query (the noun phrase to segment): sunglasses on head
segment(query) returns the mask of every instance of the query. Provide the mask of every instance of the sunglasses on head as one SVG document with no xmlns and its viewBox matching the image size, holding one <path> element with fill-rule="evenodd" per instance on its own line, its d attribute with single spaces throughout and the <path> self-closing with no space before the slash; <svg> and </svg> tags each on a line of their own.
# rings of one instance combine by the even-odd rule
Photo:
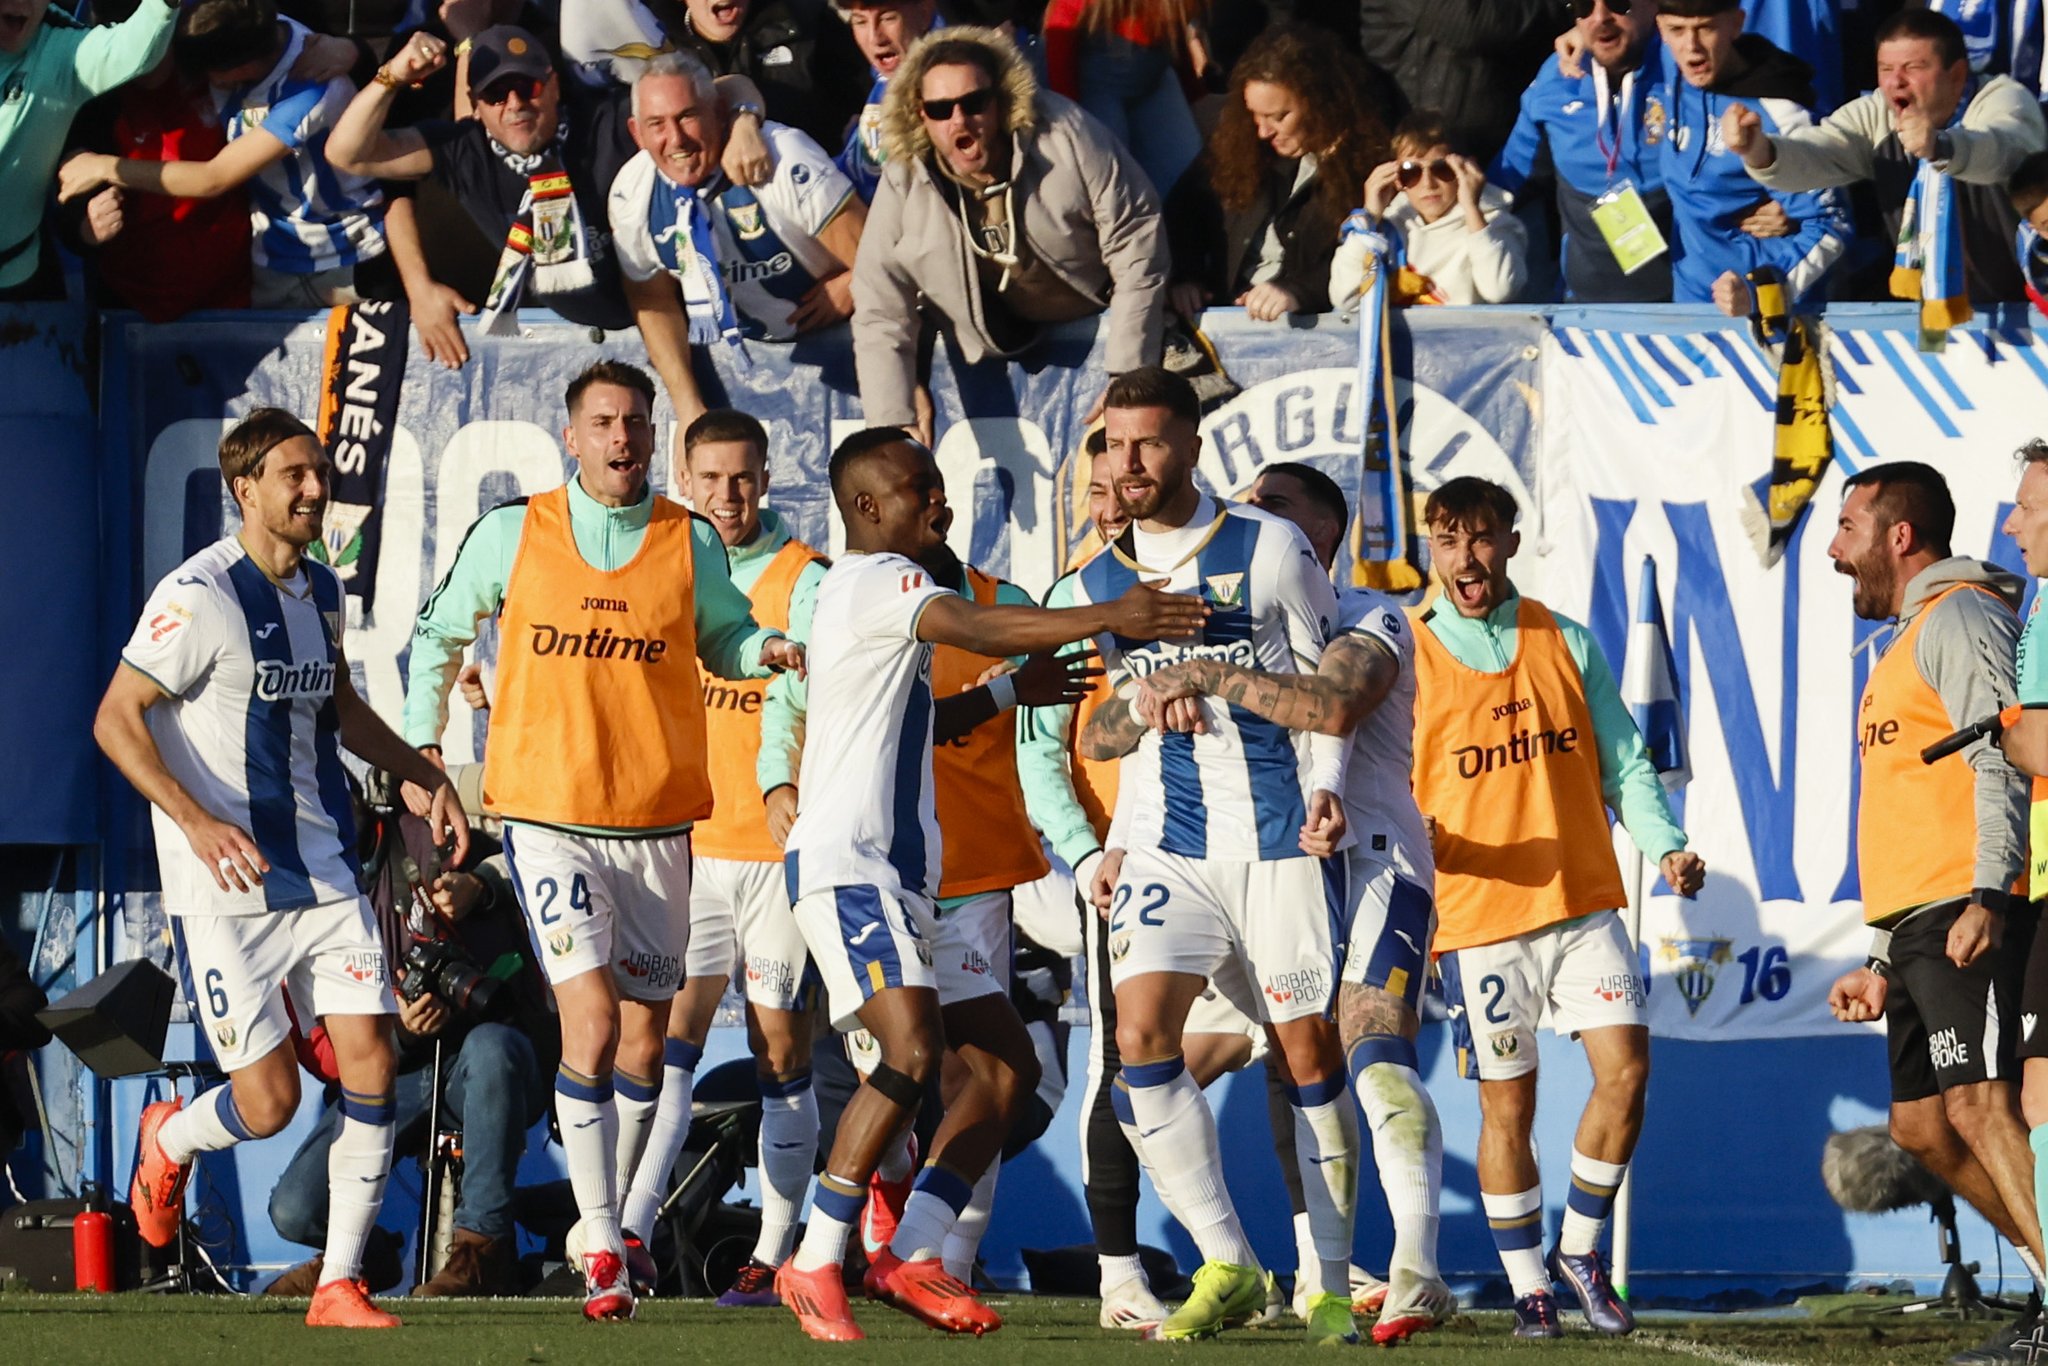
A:
<svg viewBox="0 0 2048 1366">
<path fill-rule="evenodd" d="M 496 106 L 506 103 L 514 93 L 521 95 L 526 103 L 537 103 L 545 88 L 545 81 L 538 78 L 522 77 L 493 83 L 474 95 L 474 99 L 481 104 Z"/>
<path fill-rule="evenodd" d="M 1576 19 L 1583 20 L 1591 17 L 1599 0 L 1569 0 L 1568 8 Z M 1632 0 L 1604 0 L 1608 12 L 1618 17 L 1628 15 L 1632 7 Z"/>
<path fill-rule="evenodd" d="M 1426 163 L 1412 159 L 1401 162 L 1397 170 L 1396 180 L 1401 189 L 1410 189 L 1417 186 L 1426 174 L 1431 180 L 1441 184 L 1452 184 L 1456 178 L 1454 171 L 1446 159 L 1439 158 Z"/>
<path fill-rule="evenodd" d="M 923 100 L 922 109 L 925 117 L 934 122 L 947 122 L 957 108 L 968 117 L 980 116 L 991 108 L 995 99 L 994 87 L 982 87 L 953 98 Z"/>
</svg>

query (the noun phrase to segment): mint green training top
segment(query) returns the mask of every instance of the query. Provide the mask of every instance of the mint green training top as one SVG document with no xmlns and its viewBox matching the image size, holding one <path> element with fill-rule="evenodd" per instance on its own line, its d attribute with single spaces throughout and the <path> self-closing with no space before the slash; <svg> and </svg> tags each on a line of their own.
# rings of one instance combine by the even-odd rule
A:
<svg viewBox="0 0 2048 1366">
<path fill-rule="evenodd" d="M 1653 863 L 1687 846 L 1687 835 L 1675 823 L 1663 787 L 1601 649 L 1585 627 L 1552 609 L 1554 616 L 1581 677 L 1595 734 L 1604 801 L 1615 812 L 1637 846 Z M 1483 619 L 1466 618 L 1442 600 L 1423 617 L 1426 628 L 1461 664 L 1481 672 L 1503 672 L 1514 661 L 1518 647 L 1517 615 L 1521 596 L 1511 587 L 1507 598 Z"/>
<path fill-rule="evenodd" d="M 470 527 L 447 574 L 420 611 L 411 643 L 402 733 L 413 746 L 437 745 L 447 718 L 448 699 L 464 648 L 475 639 L 477 623 L 500 610 L 520 543 L 527 503 L 523 499 L 489 511 Z M 760 663 L 761 647 L 783 633 L 762 629 L 751 617 L 748 598 L 734 584 L 723 542 L 707 521 L 693 517 L 695 619 L 698 660 L 716 676 L 736 679 L 768 677 L 772 671 Z M 616 509 L 596 502 L 573 477 L 567 486 L 571 525 L 578 552 L 591 567 L 608 572 L 620 568 L 637 554 L 654 509 L 651 487 L 637 503 Z M 588 834 L 648 836 L 688 828 L 686 823 L 667 831 L 563 826 Z"/>
<path fill-rule="evenodd" d="M 117 24 L 85 28 L 68 26 L 50 14 L 24 52 L 0 56 L 0 182 L 9 188 L 0 198 L 0 268 L 0 289 L 26 283 L 39 267 L 40 253 L 35 241 L 75 114 L 89 101 L 155 69 L 167 51 L 180 6 L 160 0 L 141 0 L 131 15 Z"/>
</svg>

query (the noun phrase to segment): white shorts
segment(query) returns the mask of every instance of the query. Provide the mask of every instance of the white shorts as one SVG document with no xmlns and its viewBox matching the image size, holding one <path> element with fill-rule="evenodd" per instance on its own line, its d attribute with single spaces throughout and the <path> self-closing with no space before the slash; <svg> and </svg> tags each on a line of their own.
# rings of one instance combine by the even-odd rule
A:
<svg viewBox="0 0 2048 1366">
<path fill-rule="evenodd" d="M 731 977 L 737 967 L 744 967 L 743 988 L 747 1001 L 760 1008 L 788 1011 L 803 1009 L 809 991 L 809 953 L 789 903 L 784 867 L 780 862 L 715 859 L 700 856 L 694 860 L 689 907 L 690 920 L 685 978 Z"/>
<path fill-rule="evenodd" d="M 623 997 L 652 1004 L 671 1000 L 679 986 L 690 930 L 690 844 L 687 832 L 639 839 L 576 834 L 544 827 L 508 824 L 503 838 L 508 867 L 546 977 L 554 985 L 608 965 Z"/>
<path fill-rule="evenodd" d="M 287 992 L 301 1025 L 309 1031 L 316 1018 L 331 1015 L 387 1015 L 397 1011 L 384 946 L 370 902 L 361 895 L 300 910 L 246 915 L 177 916 L 172 921 L 190 975 L 194 1009 L 221 1068 L 229 1074 L 255 1063 L 291 1038 L 292 1026 L 284 998 Z"/>
<path fill-rule="evenodd" d="M 1081 908 L 1078 899 L 1079 892 L 1074 873 L 1048 851 L 1049 872 L 1045 877 L 1015 888 L 1012 893 L 1012 910 L 1016 930 L 1044 948 L 1069 957 L 1077 956 L 1083 952 Z M 1087 914 L 1094 915 L 1093 905 L 1086 908 Z"/>
<path fill-rule="evenodd" d="M 1431 891 L 1397 874 L 1392 865 L 1363 856 L 1353 849 L 1349 866 L 1350 907 L 1342 981 L 1377 988 L 1403 1000 L 1411 1010 L 1417 1010 L 1426 980 L 1436 916 Z"/>
<path fill-rule="evenodd" d="M 1263 1023 L 1278 1023 L 1327 1012 L 1334 995 L 1342 919 L 1348 903 L 1345 859 L 1302 857 L 1254 861 L 1197 859 L 1150 849 L 1132 849 L 1125 856 L 1112 905 L 1109 950 L 1113 986 L 1147 973 L 1181 973 L 1208 978 L 1242 1013 Z"/>
<path fill-rule="evenodd" d="M 934 968 L 942 1006 L 990 995 L 1008 995 L 1013 971 L 1012 894 L 1008 889 L 976 894 L 953 908 L 939 911 L 933 940 Z"/>
<path fill-rule="evenodd" d="M 1458 949 L 1440 959 L 1462 1074 L 1498 1081 L 1526 1075 L 1537 1069 L 1536 1028 L 1542 1023 L 1558 1034 L 1576 1035 L 1595 1028 L 1645 1025 L 1645 995 L 1639 966 L 1618 912 L 1604 911 L 1547 926 L 1501 942 Z"/>
<path fill-rule="evenodd" d="M 868 885 L 833 888 L 801 897 L 794 906 L 794 917 L 824 986 L 831 1025 L 842 1032 L 859 1028 L 857 1012 L 871 996 L 889 987 L 938 988 L 934 967 L 935 907 L 923 897 L 899 898 Z"/>
</svg>

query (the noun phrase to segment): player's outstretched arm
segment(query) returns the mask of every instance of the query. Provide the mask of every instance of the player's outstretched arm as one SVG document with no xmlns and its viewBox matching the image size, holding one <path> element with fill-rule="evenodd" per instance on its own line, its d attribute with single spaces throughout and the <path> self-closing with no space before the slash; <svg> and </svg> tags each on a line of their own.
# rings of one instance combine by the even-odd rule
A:
<svg viewBox="0 0 2048 1366">
<path fill-rule="evenodd" d="M 186 836 L 193 850 L 223 891 L 245 892 L 261 884 L 269 865 L 248 833 L 208 812 L 167 768 L 145 718 L 146 710 L 168 696 L 155 680 L 125 662 L 118 667 L 95 717 L 94 734 L 97 744 L 139 794 L 170 817 Z"/>
<path fill-rule="evenodd" d="M 1157 583 L 1138 583 L 1111 602 L 1057 609 L 1018 605 L 980 605 L 955 595 L 929 601 L 918 617 L 917 634 L 919 640 L 952 645 L 984 656 L 1036 655 L 1107 632 L 1130 640 L 1149 641 L 1188 635 L 1200 630 L 1210 609 L 1197 597 L 1161 592 Z"/>
<path fill-rule="evenodd" d="M 1314 674 L 1283 674 L 1263 672 L 1218 659 L 1189 658 L 1145 677 L 1138 686 L 1151 702 L 1141 711 L 1163 713 L 1166 704 L 1181 697 L 1211 696 L 1243 708 L 1286 728 L 1338 736 L 1349 734 L 1388 695 L 1399 675 L 1399 661 L 1380 641 L 1353 634 L 1330 642 Z"/>
<path fill-rule="evenodd" d="M 451 866 L 460 864 L 468 851 L 469 823 L 447 772 L 437 761 L 406 743 L 357 693 L 350 678 L 345 658 L 337 653 L 334 695 L 340 744 L 371 764 L 432 795 L 427 819 L 436 845 L 453 844 L 446 862 Z"/>
<path fill-rule="evenodd" d="M 970 688 L 957 696 L 935 699 L 933 718 L 934 742 L 943 743 L 965 734 L 1015 705 L 1033 707 L 1075 704 L 1088 693 L 1102 672 L 1092 652 L 1065 654 L 1040 653 L 1028 658 L 1020 668 L 1004 670 L 996 680 Z"/>
</svg>

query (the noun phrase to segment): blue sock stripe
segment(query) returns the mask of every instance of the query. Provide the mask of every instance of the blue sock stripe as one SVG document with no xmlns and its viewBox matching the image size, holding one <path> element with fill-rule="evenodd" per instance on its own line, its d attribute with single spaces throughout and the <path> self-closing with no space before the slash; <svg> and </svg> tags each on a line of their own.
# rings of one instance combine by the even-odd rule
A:
<svg viewBox="0 0 2048 1366">
<path fill-rule="evenodd" d="M 626 1100 L 643 1103 L 658 1100 L 662 1087 L 661 1079 L 657 1077 L 650 1081 L 622 1071 L 614 1071 L 614 1088 L 616 1096 Z"/>
<path fill-rule="evenodd" d="M 693 1073 L 703 1057 L 703 1046 L 685 1040 L 670 1038 L 664 1044 L 664 1067 L 677 1067 L 684 1071 Z"/>
<path fill-rule="evenodd" d="M 395 1117 L 395 1094 L 368 1095 L 343 1088 L 340 1105 L 344 1117 L 366 1124 L 381 1126 L 393 1124 Z"/>
<path fill-rule="evenodd" d="M 555 1081 L 555 1090 L 560 1095 L 592 1103 L 601 1103 L 611 1100 L 614 1095 L 614 1076 L 609 1071 L 599 1077 L 587 1077 L 564 1064 L 559 1066 Z"/>
<path fill-rule="evenodd" d="M 239 1141 L 251 1141 L 257 1138 L 241 1115 L 233 1094 L 233 1085 L 219 1088 L 219 1093 L 213 1100 L 217 1115 L 226 1130 Z"/>
<path fill-rule="evenodd" d="M 852 1224 L 860 1218 L 867 1196 L 865 1187 L 850 1189 L 838 1179 L 828 1175 L 820 1177 L 816 1184 L 813 1196 L 813 1204 L 816 1211 L 841 1223 Z"/>
<path fill-rule="evenodd" d="M 757 1076 L 758 1093 L 764 1099 L 780 1099 L 798 1096 L 811 1089 L 813 1084 L 812 1073 L 808 1068 L 785 1077 Z"/>
<path fill-rule="evenodd" d="M 1121 1124 L 1136 1125 L 1129 1086 L 1119 1077 L 1112 1083 L 1110 1100 L 1116 1117 Z"/>
<path fill-rule="evenodd" d="M 1565 1204 L 1568 1210 L 1593 1219 L 1604 1220 L 1611 1212 L 1618 1186 L 1602 1186 L 1585 1183 L 1575 1174 Z"/>
<path fill-rule="evenodd" d="M 1375 1064 L 1390 1063 L 1419 1071 L 1418 1053 L 1414 1042 L 1394 1035 L 1368 1034 L 1355 1041 L 1347 1056 L 1347 1071 L 1354 1080 L 1368 1067 Z"/>
<path fill-rule="evenodd" d="M 1121 1069 L 1121 1080 L 1131 1088 L 1160 1086 L 1170 1083 L 1185 1072 L 1184 1055 L 1176 1054 L 1168 1058 L 1148 1063 L 1125 1063 Z"/>
<path fill-rule="evenodd" d="M 928 1164 L 920 1171 L 913 1184 L 913 1193 L 925 1192 L 940 1198 L 956 1214 L 963 1210 L 972 1198 L 974 1184 L 952 1169 L 936 1162 Z"/>
<path fill-rule="evenodd" d="M 1345 1074 L 1339 1073 L 1328 1078 L 1299 1087 L 1289 1084 L 1284 1087 L 1291 1104 L 1298 1109 L 1309 1109 L 1325 1105 L 1343 1096 L 1346 1082 Z"/>
<path fill-rule="evenodd" d="M 1490 1230 L 1497 1249 L 1504 1253 L 1538 1248 L 1542 1240 L 1541 1210 L 1507 1219 L 1489 1219 Z"/>
</svg>

